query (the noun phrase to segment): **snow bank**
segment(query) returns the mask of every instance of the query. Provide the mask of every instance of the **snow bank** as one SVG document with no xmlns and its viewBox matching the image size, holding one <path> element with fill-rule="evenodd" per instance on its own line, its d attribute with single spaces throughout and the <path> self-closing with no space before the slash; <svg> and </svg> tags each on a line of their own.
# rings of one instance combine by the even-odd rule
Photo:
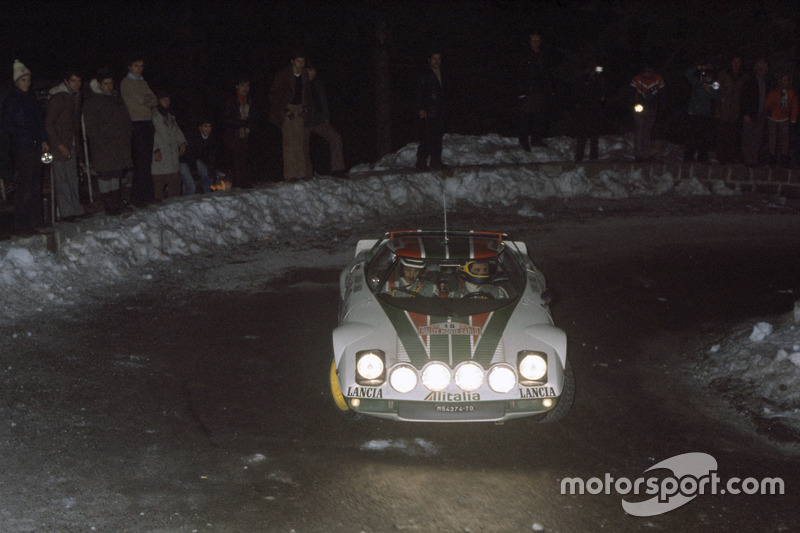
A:
<svg viewBox="0 0 800 533">
<path fill-rule="evenodd" d="M 99 293 L 101 288 L 135 274 L 136 269 L 153 262 L 170 261 L 172 257 L 189 256 L 217 246 L 231 246 L 265 238 L 300 243 L 306 235 L 335 235 L 336 229 L 372 218 L 384 218 L 411 212 L 439 212 L 444 193 L 450 206 L 460 203 L 488 208 L 517 207 L 522 216 L 541 216 L 523 204 L 526 199 L 586 196 L 615 199 L 641 195 L 658 195 L 675 189 L 672 175 L 653 177 L 607 171 L 590 180 L 581 168 L 554 177 L 535 169 L 495 165 L 569 159 L 574 141 L 569 138 L 548 139 L 549 147 L 526 152 L 519 149 L 515 140 L 492 134 L 481 137 L 445 135 L 445 161 L 452 165 L 482 165 L 443 180 L 439 172 L 409 172 L 415 161 L 416 144 L 409 145 L 371 165 L 362 165 L 351 169 L 351 179 L 322 178 L 299 182 L 275 184 L 257 189 L 176 198 L 158 206 L 140 210 L 123 217 L 100 217 L 82 222 L 79 229 L 63 242 L 55 254 L 49 252 L 38 238 L 19 243 L 8 241 L 0 243 L 0 286 L 5 302 L 3 318 L 6 322 L 57 304 L 74 304 L 80 297 Z M 630 152 L 630 138 L 619 136 L 602 138 L 601 157 Z M 686 194 L 709 194 L 701 184 L 682 184 L 681 191 Z M 399 172 L 368 176 L 364 173 L 392 169 Z"/>
<path fill-rule="evenodd" d="M 742 325 L 734 329 L 723 342 L 711 348 L 698 369 L 698 377 L 707 383 L 717 383 L 722 390 L 727 392 L 736 405 L 760 419 L 779 419 L 787 425 L 800 430 L 800 327 L 794 313 L 788 313 L 769 322 L 763 321 Z"/>
</svg>

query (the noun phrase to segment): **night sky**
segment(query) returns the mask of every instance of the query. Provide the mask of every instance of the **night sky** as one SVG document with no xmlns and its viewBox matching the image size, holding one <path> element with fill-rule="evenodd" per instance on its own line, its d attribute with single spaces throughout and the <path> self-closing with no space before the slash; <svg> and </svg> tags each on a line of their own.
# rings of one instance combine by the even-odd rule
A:
<svg viewBox="0 0 800 533">
<path fill-rule="evenodd" d="M 391 64 L 394 149 L 416 139 L 411 88 L 428 51 L 438 47 L 444 55 L 443 68 L 451 80 L 449 132 L 474 135 L 491 132 L 514 135 L 514 71 L 529 31 L 540 31 L 552 62 L 558 95 L 551 107 L 549 135 L 568 134 L 573 103 L 571 85 L 589 63 L 603 63 L 612 97 L 621 92 L 643 63 L 650 63 L 663 72 L 668 83 L 671 108 L 677 113 L 686 106 L 683 73 L 688 66 L 701 61 L 724 65 L 730 52 L 742 53 L 747 63 L 762 55 L 770 58 L 779 69 L 796 70 L 800 2 L 592 1 L 533 2 L 511 0 L 481 1 L 284 2 L 200 1 L 75 2 L 65 1 L 3 1 L 0 37 L 0 65 L 5 64 L 10 85 L 12 60 L 18 57 L 32 70 L 36 88 L 56 83 L 64 66 L 75 65 L 88 80 L 99 67 L 109 66 L 122 78 L 130 55 L 144 56 L 147 64 L 144 75 L 154 89 L 165 88 L 173 94 L 173 107 L 184 129 L 201 116 L 217 117 L 222 99 L 233 90 L 233 76 L 242 71 L 253 79 L 253 96 L 266 113 L 269 86 L 275 73 L 288 64 L 293 49 L 302 49 L 324 80 L 335 125 L 343 135 L 348 166 L 377 158 L 375 143 L 375 56 L 377 49 L 376 29 L 383 20 L 390 30 L 388 48 Z M 266 122 L 261 137 L 265 161 L 273 158 L 279 132 Z M 624 128 L 627 111 L 620 100 L 610 107 L 612 129 Z"/>
</svg>

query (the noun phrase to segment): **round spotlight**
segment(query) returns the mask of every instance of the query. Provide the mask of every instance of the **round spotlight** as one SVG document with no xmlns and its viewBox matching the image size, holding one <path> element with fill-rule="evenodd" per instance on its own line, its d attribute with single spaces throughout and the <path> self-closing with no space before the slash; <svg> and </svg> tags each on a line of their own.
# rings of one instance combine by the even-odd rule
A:
<svg viewBox="0 0 800 533">
<path fill-rule="evenodd" d="M 401 393 L 408 393 L 416 387 L 418 379 L 416 371 L 411 367 L 407 365 L 401 365 L 396 367 L 391 371 L 389 379 L 392 388 Z"/>
<path fill-rule="evenodd" d="M 438 392 L 443 390 L 448 387 L 451 379 L 450 369 L 444 364 L 439 362 L 434 362 L 425 367 L 422 373 L 422 382 L 425 386 L 425 387 L 434 392 Z"/>
<path fill-rule="evenodd" d="M 537 381 L 547 374 L 547 363 L 544 357 L 538 354 L 527 354 L 519 362 L 519 371 L 521 376 L 526 380 Z"/>
<path fill-rule="evenodd" d="M 384 370 L 384 365 L 382 359 L 377 355 L 373 353 L 367 353 L 359 357 L 356 367 L 359 375 L 366 380 L 372 380 L 376 379 L 382 375 Z"/>
<path fill-rule="evenodd" d="M 476 363 L 472 362 L 467 362 L 457 367 L 455 373 L 455 383 L 460 389 L 466 392 L 471 392 L 477 390 L 482 385 L 484 377 L 483 369 Z"/>
<path fill-rule="evenodd" d="M 516 384 L 516 376 L 512 368 L 506 365 L 495 365 L 489 370 L 488 377 L 488 384 L 492 390 L 498 393 L 508 393 Z"/>
</svg>

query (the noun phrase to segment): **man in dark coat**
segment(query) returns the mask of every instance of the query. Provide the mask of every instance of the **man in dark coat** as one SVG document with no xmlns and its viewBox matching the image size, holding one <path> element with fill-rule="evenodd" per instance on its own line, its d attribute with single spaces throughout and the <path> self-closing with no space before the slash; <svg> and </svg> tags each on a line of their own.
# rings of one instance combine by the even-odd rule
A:
<svg viewBox="0 0 800 533">
<path fill-rule="evenodd" d="M 295 180 L 311 177 L 307 174 L 304 145 L 304 137 L 305 120 L 311 98 L 308 74 L 304 68 L 305 64 L 305 54 L 299 51 L 294 51 L 290 65 L 278 72 L 273 81 L 270 92 L 271 109 L 270 114 L 270 122 L 281 129 L 284 170 L 284 180 Z"/>
<path fill-rule="evenodd" d="M 16 175 L 15 190 L 15 209 L 14 222 L 17 229 L 25 233 L 33 233 L 36 227 L 43 223 L 42 188 L 42 167 L 41 154 L 49 151 L 41 109 L 35 95 L 31 89 L 31 73 L 20 61 L 15 60 L 13 67 L 13 76 L 14 86 L 3 102 L 0 129 L 11 137 L 12 157 Z"/>
<path fill-rule="evenodd" d="M 519 144 L 525 150 L 530 152 L 531 146 L 547 146 L 542 139 L 545 131 L 547 95 L 552 92 L 552 82 L 550 76 L 545 53 L 541 48 L 542 38 L 538 32 L 531 32 L 529 36 L 529 46 L 525 49 L 517 70 L 517 92 L 519 103 Z"/>
<path fill-rule="evenodd" d="M 767 119 L 764 105 L 769 89 L 766 78 L 769 68 L 767 61 L 759 58 L 754 67 L 754 76 L 749 77 L 744 83 L 742 90 L 741 108 L 742 118 L 742 142 L 743 162 L 746 166 L 753 167 L 758 165 L 763 156 L 764 140 Z"/>
<path fill-rule="evenodd" d="M 428 160 L 430 160 L 430 167 L 434 169 L 446 168 L 442 161 L 442 140 L 445 130 L 446 106 L 443 77 L 441 71 L 442 53 L 434 52 L 428 56 L 428 67 L 418 79 L 416 89 L 416 98 L 417 114 L 420 120 L 421 135 L 416 158 L 416 166 L 419 170 L 428 168 Z"/>
<path fill-rule="evenodd" d="M 328 143 L 330 155 L 330 171 L 332 176 L 341 177 L 345 176 L 342 140 L 341 135 L 335 130 L 330 121 L 330 114 L 324 85 L 317 75 L 316 69 L 312 67 L 307 67 L 311 98 L 309 104 L 307 116 L 304 123 L 304 145 L 306 164 L 306 176 L 313 176 L 313 169 L 311 161 L 311 155 L 310 142 L 312 133 L 322 138 Z"/>
<path fill-rule="evenodd" d="M 91 95 L 84 104 L 83 109 L 85 127 L 88 140 L 91 166 L 98 176 L 98 187 L 107 214 L 116 215 L 128 209 L 122 202 L 120 187 L 120 182 L 125 170 L 133 166 L 131 152 L 132 124 L 128 109 L 120 96 L 114 89 L 113 73 L 107 69 L 101 69 L 94 80 L 90 83 Z"/>
<path fill-rule="evenodd" d="M 235 81 L 236 93 L 225 101 L 223 112 L 224 126 L 224 144 L 231 154 L 233 162 L 233 171 L 232 186 L 239 188 L 252 188 L 252 168 L 250 160 L 250 142 L 251 136 L 257 126 L 256 109 L 250 96 L 251 85 L 249 77 L 241 75 Z"/>
<path fill-rule="evenodd" d="M 579 162 L 584 159 L 587 140 L 590 145 L 589 159 L 594 160 L 598 159 L 599 135 L 604 130 L 605 118 L 605 85 L 601 66 L 592 65 L 585 72 L 576 89 L 575 135 L 576 139 L 575 161 Z"/>
</svg>

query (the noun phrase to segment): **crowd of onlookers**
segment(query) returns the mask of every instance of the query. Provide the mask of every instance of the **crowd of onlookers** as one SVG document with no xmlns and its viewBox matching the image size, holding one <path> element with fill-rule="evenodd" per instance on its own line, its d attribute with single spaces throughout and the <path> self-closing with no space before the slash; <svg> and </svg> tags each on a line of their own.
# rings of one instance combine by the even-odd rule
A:
<svg viewBox="0 0 800 533">
<path fill-rule="evenodd" d="M 765 165 L 773 167 L 789 168 L 798 164 L 797 122 L 799 106 L 797 93 L 791 88 L 791 76 L 787 73 L 781 73 L 771 82 L 768 77 L 769 65 L 765 59 L 759 59 L 754 63 L 752 75 L 743 70 L 742 56 L 734 56 L 727 67 L 719 70 L 709 64 L 690 66 L 685 75 L 691 88 L 687 109 L 686 134 L 684 161 L 709 161 L 711 152 L 715 152 L 717 161 L 725 164 L 738 163 L 750 167 Z M 664 80 L 651 69 L 646 69 L 634 78 L 631 85 L 636 105 L 636 124 L 637 158 L 645 158 L 649 155 L 647 145 L 659 108 L 663 107 Z"/>
<path fill-rule="evenodd" d="M 13 65 L 13 87 L 3 102 L 0 129 L 9 139 L 11 168 L 8 173 L 14 184 L 14 226 L 21 233 L 33 233 L 44 224 L 45 214 L 42 208 L 43 164 L 50 164 L 53 191 L 59 221 L 77 221 L 85 215 L 79 188 L 79 174 L 96 177 L 101 206 L 107 214 L 115 215 L 180 195 L 211 192 L 220 176 L 224 176 L 225 188 L 252 188 L 253 175 L 250 141 L 260 113 L 250 96 L 250 79 L 244 75 L 238 78 L 222 109 L 223 115 L 219 125 L 206 116 L 198 117 L 187 134 L 180 127 L 172 110 L 172 99 L 169 92 L 161 89 L 153 90 L 143 75 L 145 64 L 142 58 L 133 58 L 127 63 L 128 72 L 117 85 L 111 70 L 104 68 L 98 71 L 85 87 L 80 73 L 72 69 L 64 71 L 61 82 L 49 91 L 43 106 L 32 88 L 32 72 L 17 59 Z M 289 65 L 275 76 L 270 95 L 269 120 L 283 132 L 284 180 L 310 178 L 313 174 L 309 144 L 312 135 L 321 136 L 329 145 L 331 175 L 342 177 L 345 173 L 341 137 L 331 124 L 324 86 L 315 69 L 306 63 L 303 52 L 295 52 Z M 231 163 L 224 173 L 218 171 L 219 152 L 224 149 L 228 152 Z"/>
<path fill-rule="evenodd" d="M 800 164 L 800 141 L 797 134 L 798 96 L 791 86 L 790 72 L 780 72 L 772 79 L 768 78 L 769 66 L 765 59 L 757 59 L 750 74 L 744 69 L 742 56 L 734 55 L 727 66 L 718 68 L 710 64 L 693 65 L 684 73 L 690 89 L 685 122 L 684 160 L 706 162 L 714 152 L 717 161 L 724 164 L 738 163 L 751 167 L 766 165 L 788 168 Z M 529 44 L 524 53 L 517 72 L 519 102 L 519 141 L 522 148 L 529 151 L 532 146 L 541 146 L 548 101 L 554 92 L 547 53 L 543 50 L 541 34 L 534 32 L 529 35 Z M 590 160 L 598 157 L 598 135 L 604 131 L 609 110 L 610 93 L 602 65 L 592 64 L 577 83 L 574 133 L 576 138 L 575 161 L 584 160 L 586 144 L 590 143 Z M 664 78 L 651 66 L 646 66 L 631 80 L 625 101 L 633 115 L 634 131 L 634 155 L 637 161 L 651 158 L 651 139 L 656 121 L 666 113 L 666 86 Z"/>
<path fill-rule="evenodd" d="M 185 133 L 174 116 L 170 92 L 152 89 L 144 76 L 145 60 L 133 57 L 127 64 L 128 71 L 118 84 L 109 68 L 99 70 L 86 85 L 77 70 L 65 70 L 61 82 L 51 89 L 44 107 L 31 89 L 31 71 L 20 61 L 13 62 L 13 88 L 3 102 L 0 129 L 9 136 L 15 188 L 15 228 L 30 233 L 43 224 L 41 196 L 44 154 L 50 159 L 52 182 L 59 220 L 74 221 L 85 215 L 79 192 L 79 172 L 96 177 L 102 208 L 111 216 L 179 195 L 211 192 L 221 175 L 227 187 L 250 188 L 253 183 L 251 140 L 263 114 L 280 130 L 284 180 L 308 179 L 314 174 L 309 139 L 316 134 L 328 144 L 330 174 L 341 178 L 345 175 L 342 138 L 332 125 L 323 82 L 301 51 L 294 51 L 287 66 L 276 74 L 270 88 L 268 109 L 260 109 L 250 96 L 250 78 L 238 76 L 222 108 L 221 119 L 216 124 L 206 115 L 197 117 Z M 797 134 L 798 101 L 789 73 L 780 73 L 771 84 L 768 62 L 758 58 L 749 74 L 740 56 L 733 56 L 725 69 L 708 64 L 693 65 L 684 73 L 690 90 L 685 120 L 686 131 L 684 161 L 707 162 L 714 153 L 718 162 L 753 167 L 763 164 L 788 168 L 800 162 L 800 141 Z M 544 138 L 555 91 L 551 64 L 539 32 L 530 32 L 516 71 L 514 87 L 519 145 L 524 150 L 546 146 Z M 415 118 L 420 129 L 416 163 L 417 169 L 445 169 L 442 159 L 442 139 L 446 130 L 448 94 L 452 88 L 442 68 L 442 52 L 432 49 L 417 81 L 415 92 Z M 607 130 L 609 93 L 602 65 L 591 64 L 575 85 L 575 160 L 590 159 L 598 159 L 598 137 Z M 656 121 L 665 114 L 666 80 L 651 67 L 644 67 L 630 82 L 625 100 L 633 119 L 635 160 L 646 161 L 651 157 L 651 139 Z M 231 162 L 220 173 L 220 154 Z"/>
</svg>

